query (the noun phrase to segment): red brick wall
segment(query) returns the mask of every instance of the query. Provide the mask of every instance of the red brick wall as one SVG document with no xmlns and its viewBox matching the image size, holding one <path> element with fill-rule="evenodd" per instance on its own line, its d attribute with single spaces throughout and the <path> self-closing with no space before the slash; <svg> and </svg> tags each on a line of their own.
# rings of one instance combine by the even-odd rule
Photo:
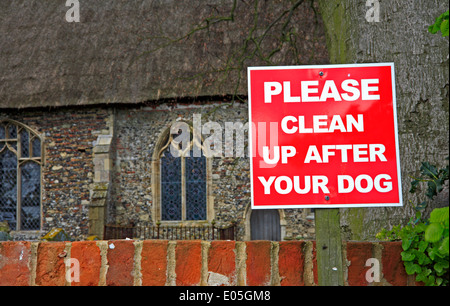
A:
<svg viewBox="0 0 450 306">
<path fill-rule="evenodd" d="M 269 285 L 294 286 L 317 285 L 317 263 L 315 259 L 315 243 L 308 241 L 279 242 L 261 241 L 242 242 L 228 241 L 165 241 L 149 240 L 145 241 L 116 240 L 112 241 L 46 242 L 0 242 L 0 285 L 78 286 L 117 285 L 136 286 L 169 285 L 187 286 L 196 285 L 248 285 L 252 286 Z M 349 286 L 388 285 L 415 285 L 414 280 L 406 275 L 401 258 L 401 244 L 397 242 L 347 242 L 344 253 L 346 261 L 345 284 Z M 368 283 L 365 276 L 369 268 L 365 266 L 368 258 L 377 258 L 380 264 L 380 282 Z M 71 258 L 77 260 L 78 270 L 78 279 L 75 278 L 75 264 L 68 262 Z M 72 279 L 65 279 L 68 270 Z"/>
</svg>

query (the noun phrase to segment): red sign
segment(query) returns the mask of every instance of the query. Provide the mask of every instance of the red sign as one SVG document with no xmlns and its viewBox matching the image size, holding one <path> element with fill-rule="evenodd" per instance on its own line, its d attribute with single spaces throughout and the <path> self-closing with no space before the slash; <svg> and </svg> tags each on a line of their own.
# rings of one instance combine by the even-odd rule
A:
<svg viewBox="0 0 450 306">
<path fill-rule="evenodd" d="M 251 155 L 252 208 L 319 208 L 401 206 L 402 202 L 400 167 L 397 131 L 394 67 L 393 63 L 379 64 L 330 65 L 324 66 L 248 67 L 249 104 Z"/>
</svg>

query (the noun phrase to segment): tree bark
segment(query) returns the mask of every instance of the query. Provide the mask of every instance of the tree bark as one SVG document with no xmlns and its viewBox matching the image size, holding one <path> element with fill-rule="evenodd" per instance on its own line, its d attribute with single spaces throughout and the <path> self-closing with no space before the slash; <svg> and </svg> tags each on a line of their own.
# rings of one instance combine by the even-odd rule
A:
<svg viewBox="0 0 450 306">
<path fill-rule="evenodd" d="M 432 24 L 439 15 L 448 10 L 448 2 L 443 0 L 436 1 L 418 0 L 386 1 L 320 0 L 319 4 L 326 31 L 328 49 L 331 63 L 362 63 L 395 62 L 398 124 L 403 197 L 404 206 L 399 208 L 371 208 L 341 209 L 341 226 L 343 233 L 343 239 L 362 240 L 374 239 L 376 234 L 384 227 L 390 228 L 394 225 L 407 222 L 415 214 L 411 202 L 417 205 L 425 199 L 425 188 L 415 194 L 409 193 L 411 176 L 417 175 L 422 161 L 428 161 L 441 167 L 449 163 L 445 159 L 449 154 L 448 138 L 449 134 L 449 38 L 428 33 L 428 26 Z M 445 189 L 426 210 L 427 215 L 433 207 L 448 206 L 448 184 Z M 379 3 L 379 22 L 373 17 L 373 3 Z"/>
</svg>

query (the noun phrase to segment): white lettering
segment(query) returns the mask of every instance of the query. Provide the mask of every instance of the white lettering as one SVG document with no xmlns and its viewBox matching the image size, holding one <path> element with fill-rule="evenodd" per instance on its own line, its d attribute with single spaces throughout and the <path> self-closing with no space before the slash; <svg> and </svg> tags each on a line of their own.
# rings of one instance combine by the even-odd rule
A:
<svg viewBox="0 0 450 306">
<path fill-rule="evenodd" d="M 341 95 L 344 100 L 349 101 L 355 101 L 359 99 L 360 97 L 360 92 L 358 88 L 352 87 L 348 85 L 356 86 L 360 86 L 359 85 L 358 81 L 350 79 L 349 80 L 345 80 L 341 85 L 342 89 L 347 92 L 347 93 L 344 93 Z M 353 93 L 352 94 L 352 96 L 348 95 L 348 93 Z"/>
<path fill-rule="evenodd" d="M 310 145 L 307 152 L 304 162 L 305 163 L 310 163 L 311 161 L 315 161 L 318 163 L 322 163 L 322 160 L 318 151 L 317 147 L 314 145 Z"/>
<path fill-rule="evenodd" d="M 332 133 L 336 131 L 345 132 L 353 132 L 354 130 L 358 132 L 364 132 L 364 119 L 363 114 L 358 114 L 356 119 L 353 115 L 349 114 L 345 116 L 345 124 L 341 115 L 333 115 L 329 124 L 329 116 L 325 115 L 316 115 L 312 116 L 312 127 L 306 127 L 306 122 L 304 116 L 299 116 L 298 120 L 293 116 L 287 116 L 282 119 L 281 123 L 281 127 L 283 131 L 287 134 L 301 133 Z M 288 127 L 288 123 L 293 123 L 293 127 Z"/>
<path fill-rule="evenodd" d="M 338 175 L 338 193 L 350 193 L 356 188 L 357 191 L 361 193 L 367 193 L 372 191 L 375 186 L 375 190 L 381 193 L 386 193 L 392 191 L 393 187 L 390 175 L 384 174 L 380 174 L 376 176 L 374 181 L 371 176 L 366 174 L 362 174 L 357 176 L 355 180 L 349 175 Z M 381 183 L 382 180 L 387 180 L 383 183 Z"/>
<path fill-rule="evenodd" d="M 276 177 L 274 176 L 272 176 L 266 181 L 264 177 L 258 177 L 258 178 L 263 185 L 264 187 L 264 194 L 270 194 L 270 187 L 274 181 Z"/>
<path fill-rule="evenodd" d="M 370 92 L 376 92 L 379 90 L 378 86 L 369 86 L 372 85 L 379 84 L 379 79 L 363 79 L 362 78 L 361 83 L 362 100 L 380 100 L 380 95 L 372 95 L 368 93 Z"/>
<path fill-rule="evenodd" d="M 358 176 L 357 177 L 355 180 L 355 186 L 358 192 L 359 191 L 361 193 L 366 193 L 370 192 L 373 188 L 373 183 L 372 178 L 368 175 L 363 174 Z M 362 185 L 362 181 L 365 180 L 366 182 L 366 187 L 363 187 Z"/>
<path fill-rule="evenodd" d="M 346 132 L 346 130 L 343 122 L 341 116 L 335 116 L 337 115 L 333 116 L 332 120 L 330 124 L 330 128 L 329 128 L 328 132 L 332 133 L 333 132 L 336 130 L 338 130 L 341 132 Z"/>
<path fill-rule="evenodd" d="M 293 134 L 297 132 L 298 129 L 294 124 L 293 128 L 289 129 L 287 126 L 287 123 L 290 121 L 295 123 L 298 120 L 293 116 L 287 116 L 283 118 L 281 122 L 281 129 L 282 129 L 284 133 L 289 134 Z M 304 121 L 304 118 L 303 119 Z"/>
<path fill-rule="evenodd" d="M 80 22 L 80 5 L 78 0 L 67 0 L 65 6 L 70 6 L 66 13 L 65 18 L 67 22 Z"/>
<path fill-rule="evenodd" d="M 292 180 L 289 176 L 282 176 L 278 177 L 272 176 L 267 180 L 263 177 L 258 177 L 258 178 L 264 187 L 264 194 L 271 194 L 271 190 L 270 188 L 273 184 L 276 193 L 281 194 L 286 194 L 291 193 L 294 188 L 295 193 L 301 194 L 305 194 L 311 192 L 311 184 L 312 186 L 312 193 L 317 194 L 321 191 L 326 194 L 330 193 L 327 187 L 328 181 L 328 177 L 319 175 L 317 176 L 304 176 L 304 188 L 300 187 L 300 176 L 294 176 Z"/>
<path fill-rule="evenodd" d="M 270 156 L 269 147 L 267 146 L 263 146 L 263 159 L 266 164 L 277 164 L 279 160 L 280 156 L 279 146 L 274 146 L 273 153 L 273 157 L 271 160 L 269 154 Z"/>
<path fill-rule="evenodd" d="M 362 155 L 367 155 L 367 150 L 362 150 L 365 149 L 369 146 L 365 144 L 361 144 L 363 145 L 353 145 L 353 161 L 356 162 L 368 162 L 370 158 L 366 157 L 362 157 Z"/>
<path fill-rule="evenodd" d="M 299 133 L 313 133 L 313 129 L 311 128 L 305 128 L 305 120 L 304 116 L 299 116 Z"/>
<path fill-rule="evenodd" d="M 300 96 L 292 96 L 292 85 L 290 81 L 278 82 L 264 82 L 264 103 L 272 103 L 272 97 L 283 93 L 283 102 L 286 103 L 313 102 L 325 102 L 331 100 L 336 102 L 343 101 L 355 101 L 359 99 L 363 100 L 380 100 L 379 89 L 379 79 L 361 79 L 360 81 L 353 79 L 346 79 L 340 85 L 339 89 L 334 80 L 326 80 L 322 87 L 318 80 L 306 80 L 300 82 Z"/>
<path fill-rule="evenodd" d="M 320 115 L 316 116 L 313 116 L 313 125 L 314 133 L 327 133 L 328 131 L 328 129 L 326 128 L 322 128 L 322 126 L 327 126 L 327 122 L 328 116 L 324 115 Z"/>
<path fill-rule="evenodd" d="M 275 181 L 275 189 L 278 194 L 289 194 L 292 190 L 293 184 L 292 186 L 292 181 L 289 177 L 285 176 L 279 176 Z M 284 189 L 281 186 L 281 182 L 285 182 L 286 186 Z"/>
<path fill-rule="evenodd" d="M 302 81 L 301 84 L 301 88 L 302 102 L 319 102 L 319 97 L 317 96 L 310 96 L 310 94 L 319 93 L 318 88 L 310 88 L 310 86 L 318 86 L 320 82 L 316 81 Z"/>
<path fill-rule="evenodd" d="M 342 101 L 341 96 L 340 98 L 339 92 L 336 86 L 334 81 L 330 80 L 327 80 L 325 83 L 320 99 L 321 102 L 325 102 L 328 98 L 331 98 L 335 100 L 336 101 Z"/>
<path fill-rule="evenodd" d="M 300 186 L 300 179 L 298 176 L 294 176 L 294 188 L 296 193 L 301 194 L 306 194 L 310 192 L 311 188 L 311 177 L 309 176 L 305 176 L 304 181 L 304 186 L 303 190 Z"/>
<path fill-rule="evenodd" d="M 393 188 L 392 182 L 390 181 L 386 181 L 381 187 L 381 180 L 383 179 L 387 180 L 391 180 L 391 178 L 389 175 L 385 174 L 381 174 L 377 176 L 374 181 L 375 189 L 380 192 L 383 193 L 385 193 L 391 191 Z"/>
<path fill-rule="evenodd" d="M 356 144 L 354 145 L 323 145 L 320 153 L 318 147 L 314 145 L 309 146 L 304 162 L 305 163 L 310 163 L 311 161 L 315 161 L 318 163 L 329 163 L 329 156 L 335 156 L 334 151 L 340 151 L 341 159 L 342 163 L 348 163 L 348 151 L 353 149 L 353 162 L 376 162 L 377 159 L 385 163 L 387 160 L 383 153 L 385 152 L 385 146 L 381 144 Z"/>
<path fill-rule="evenodd" d="M 348 175 L 339 175 L 338 178 L 338 192 L 341 193 L 350 193 L 354 188 L 354 182 L 352 177 Z M 349 187 L 345 187 L 345 181 L 348 186 Z"/>
<path fill-rule="evenodd" d="M 378 156 L 379 160 L 385 162 L 387 161 L 386 157 L 382 154 L 385 152 L 385 146 L 381 144 L 370 144 L 369 147 L 369 154 L 371 163 L 376 161 L 376 157 Z"/>
<path fill-rule="evenodd" d="M 365 275 L 366 281 L 369 283 L 376 282 L 380 282 L 380 270 L 381 272 L 379 260 L 375 258 L 368 258 L 365 264 L 366 267 L 370 267 L 367 271 Z"/>
<path fill-rule="evenodd" d="M 291 95 L 291 91 L 290 82 L 283 82 L 284 100 L 285 103 L 298 102 L 300 102 L 300 97 L 292 97 Z"/>
<path fill-rule="evenodd" d="M 272 101 L 272 96 L 280 94 L 282 90 L 282 85 L 278 82 L 265 82 L 264 85 L 264 89 L 265 103 L 271 103 Z"/>
</svg>

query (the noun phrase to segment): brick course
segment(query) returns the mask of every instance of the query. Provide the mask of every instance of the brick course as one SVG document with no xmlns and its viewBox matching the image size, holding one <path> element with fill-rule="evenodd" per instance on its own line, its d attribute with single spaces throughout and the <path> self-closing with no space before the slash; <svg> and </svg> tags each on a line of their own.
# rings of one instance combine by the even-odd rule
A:
<svg viewBox="0 0 450 306">
<path fill-rule="evenodd" d="M 91 286 L 104 285 L 130 286 L 135 285 L 149 286 L 176 285 L 180 286 L 213 285 L 271 285 L 292 286 L 317 285 L 317 264 L 315 260 L 315 243 L 308 241 L 276 242 L 266 241 L 249 241 L 245 242 L 225 241 L 168 241 L 148 240 L 144 241 L 122 240 L 112 241 L 48 242 L 0 242 L 0 285 L 22 286 L 31 285 L 48 286 L 87 285 Z M 401 258 L 401 244 L 396 242 L 346 242 L 344 251 L 347 267 L 344 273 L 346 285 L 353 286 L 383 285 L 408 286 L 418 285 L 406 274 Z M 368 258 L 377 258 L 380 264 L 380 282 L 368 283 L 364 277 L 367 271 L 366 262 Z M 65 275 L 69 258 L 78 259 L 80 268 L 80 282 L 66 280 Z M 245 260 L 239 260 L 243 253 L 237 249 L 244 249 Z"/>
</svg>

